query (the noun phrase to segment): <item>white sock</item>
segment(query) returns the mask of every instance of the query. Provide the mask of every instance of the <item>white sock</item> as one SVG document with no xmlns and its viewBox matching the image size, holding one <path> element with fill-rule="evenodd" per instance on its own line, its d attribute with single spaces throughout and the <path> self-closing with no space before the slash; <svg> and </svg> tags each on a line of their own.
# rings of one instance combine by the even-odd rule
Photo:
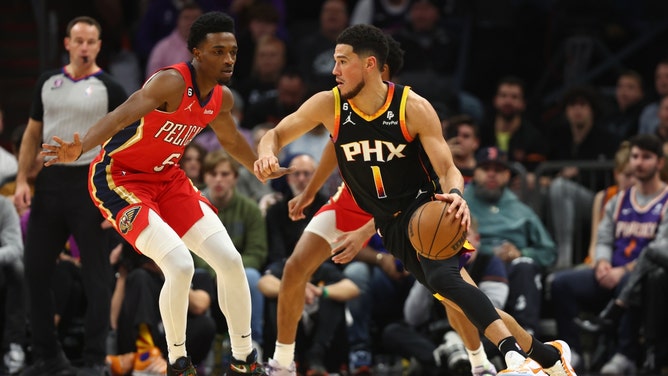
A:
<svg viewBox="0 0 668 376">
<path fill-rule="evenodd" d="M 466 350 L 468 354 L 472 369 L 478 366 L 484 366 L 487 360 L 487 356 L 482 343 L 481 343 L 478 349 L 474 350 L 470 350 L 467 348 Z"/>
<path fill-rule="evenodd" d="M 273 359 L 277 361 L 281 367 L 289 368 L 294 360 L 295 345 L 294 341 L 292 344 L 283 344 L 276 341 L 274 355 Z"/>
</svg>

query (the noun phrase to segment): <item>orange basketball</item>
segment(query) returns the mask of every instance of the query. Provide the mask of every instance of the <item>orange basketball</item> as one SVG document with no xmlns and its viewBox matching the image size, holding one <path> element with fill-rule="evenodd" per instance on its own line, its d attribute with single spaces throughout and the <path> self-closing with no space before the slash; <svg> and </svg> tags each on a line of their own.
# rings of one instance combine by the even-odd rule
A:
<svg viewBox="0 0 668 376">
<path fill-rule="evenodd" d="M 428 202 L 419 207 L 413 214 L 410 219 L 408 232 L 411 243 L 418 253 L 424 257 L 435 260 L 441 260 L 449 258 L 457 254 L 461 249 L 466 239 L 467 234 L 465 228 L 461 226 L 461 218 L 455 218 L 455 210 L 451 213 L 446 213 L 450 203 L 437 200 Z"/>
</svg>

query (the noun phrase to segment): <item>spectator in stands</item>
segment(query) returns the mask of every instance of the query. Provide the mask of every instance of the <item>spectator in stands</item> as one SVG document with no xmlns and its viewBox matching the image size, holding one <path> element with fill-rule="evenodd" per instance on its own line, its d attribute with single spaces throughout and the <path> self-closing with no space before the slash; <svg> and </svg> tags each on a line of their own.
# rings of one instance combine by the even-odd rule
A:
<svg viewBox="0 0 668 376">
<path fill-rule="evenodd" d="M 266 122 L 270 122 L 276 124 L 282 119 L 296 110 L 303 102 L 306 98 L 306 85 L 300 73 L 295 70 L 287 69 L 280 75 L 277 87 L 278 96 L 268 97 L 252 105 L 248 106 L 243 119 L 242 128 L 249 129 L 258 124 Z"/>
<path fill-rule="evenodd" d="M 205 185 L 203 177 L 203 162 L 207 152 L 203 147 L 196 143 L 192 142 L 186 146 L 183 158 L 181 158 L 179 162 L 180 166 L 185 172 L 188 177 L 198 189 L 203 189 Z"/>
<path fill-rule="evenodd" d="M 608 116 L 604 121 L 604 126 L 620 140 L 626 140 L 638 133 L 638 124 L 640 113 L 645 105 L 642 76 L 636 71 L 629 70 L 624 72 L 618 77 L 615 92 L 615 107 L 613 113 Z"/>
<path fill-rule="evenodd" d="M 179 11 L 176 26 L 170 34 L 157 42 L 151 51 L 148 60 L 146 68 L 146 79 L 159 69 L 177 63 L 192 60 L 192 55 L 187 46 L 187 40 L 190 30 L 191 25 L 202 13 L 200 6 L 193 0 L 186 0 Z"/>
<path fill-rule="evenodd" d="M 0 146 L 0 185 L 14 179 L 18 170 L 18 164 L 17 155 L 15 155 L 4 147 Z M 0 107 L 0 135 L 4 129 L 4 113 L 2 107 Z"/>
<path fill-rule="evenodd" d="M 327 0 L 322 3 L 319 20 L 319 28 L 317 32 L 302 36 L 299 40 L 299 64 L 300 70 L 304 75 L 305 79 L 308 84 L 308 92 L 313 93 L 324 90 L 328 90 L 335 86 L 336 82 L 332 73 L 334 66 L 331 56 L 333 56 L 336 38 L 348 25 L 349 19 L 347 2 L 344 0 Z"/>
<path fill-rule="evenodd" d="M 267 226 L 269 250 L 268 262 L 273 262 L 280 261 L 288 258 L 292 252 L 304 229 L 309 222 L 311 218 L 326 202 L 328 198 L 320 194 L 316 195 L 313 203 L 304 213 L 306 218 L 296 221 L 289 220 L 288 210 L 288 202 L 294 197 L 302 192 L 312 177 L 317 165 L 317 163 L 312 156 L 305 154 L 297 154 L 288 159 L 286 164 L 295 168 L 295 171 L 285 177 L 289 188 L 285 195 L 278 201 L 267 209 L 266 222 Z"/>
<path fill-rule="evenodd" d="M 378 27 L 388 34 L 393 35 L 408 24 L 408 15 L 412 1 L 408 0 L 380 1 L 370 0 L 358 0 L 353 9 L 350 21 L 350 25 L 365 24 L 371 24 Z"/>
<path fill-rule="evenodd" d="M 236 87 L 236 83 L 250 77 L 254 68 L 254 63 L 257 46 L 261 39 L 268 36 L 275 37 L 279 37 L 278 33 L 280 18 L 280 14 L 277 8 L 272 2 L 258 1 L 253 1 L 247 7 L 244 15 L 246 27 L 239 23 L 239 31 L 237 34 L 238 45 L 244 47 L 239 49 L 235 66 L 235 80 L 232 86 Z"/>
<path fill-rule="evenodd" d="M 589 87 L 575 87 L 566 93 L 563 100 L 564 106 L 564 119 L 552 127 L 547 133 L 551 148 L 548 154 L 548 161 L 573 161 L 573 165 L 562 168 L 548 186 L 548 204 L 551 217 L 546 220 L 554 226 L 554 234 L 558 249 L 557 268 L 567 268 L 572 266 L 575 259 L 580 260 L 586 256 L 573 251 L 581 246 L 584 254 L 587 244 L 575 244 L 575 234 L 582 229 L 589 230 L 594 193 L 608 186 L 611 179 L 608 171 L 581 171 L 577 166 L 578 161 L 611 160 L 619 144 L 615 136 L 600 125 L 597 119 L 599 105 L 595 90 Z"/>
<path fill-rule="evenodd" d="M 134 40 L 133 49 L 138 55 L 142 67 L 145 66 L 149 56 L 155 45 L 163 38 L 169 35 L 174 30 L 177 25 L 179 13 L 184 4 L 191 0 L 155 0 L 148 2 L 146 9 L 137 23 L 137 29 Z M 217 10 L 216 0 L 195 0 L 204 12 Z"/>
<path fill-rule="evenodd" d="M 282 40 L 272 35 L 267 35 L 260 38 L 257 43 L 253 60 L 253 67 L 249 77 L 240 80 L 235 84 L 235 88 L 242 97 L 245 104 L 246 112 L 251 111 L 253 105 L 269 98 L 275 98 L 277 95 L 277 88 L 279 80 L 286 64 L 286 45 Z"/>
<path fill-rule="evenodd" d="M 359 289 L 352 281 L 344 277 L 339 269 L 333 263 L 324 263 L 315 272 L 306 286 L 305 295 L 305 305 L 298 331 L 296 359 L 300 366 L 300 374 L 311 375 L 326 375 L 330 372 L 338 372 L 345 361 L 345 355 L 341 359 L 341 350 L 345 348 L 345 329 L 346 323 L 345 302 L 359 294 Z M 277 329 L 277 302 L 281 280 L 286 260 L 281 260 L 270 264 L 259 282 L 260 289 L 267 298 L 269 317 L 268 329 L 275 336 Z M 288 221 L 288 217 L 283 220 Z"/>
<path fill-rule="evenodd" d="M 464 196 L 469 206 L 472 216 L 477 219 L 480 238 L 479 251 L 483 254 L 494 254 L 506 264 L 508 274 L 510 291 L 505 310 L 517 320 L 519 324 L 532 334 L 538 334 L 542 293 L 542 279 L 545 273 L 556 261 L 556 247 L 550 235 L 540 219 L 532 209 L 523 203 L 519 199 L 508 187 L 512 173 L 506 159 L 506 154 L 495 147 L 480 148 L 477 154 L 477 163 L 474 173 L 473 181 L 465 188 Z"/>
<path fill-rule="evenodd" d="M 218 210 L 218 216 L 225 227 L 235 247 L 241 254 L 250 289 L 252 306 L 251 319 L 252 336 L 255 349 L 262 351 L 264 298 L 258 289 L 258 282 L 267 260 L 267 237 L 265 221 L 256 202 L 248 197 L 239 194 L 236 190 L 236 186 L 240 165 L 222 149 L 208 153 L 205 158 L 203 166 L 206 189 L 202 192 Z M 214 310 L 213 315 L 217 323 L 217 333 L 221 334 L 225 333 L 227 327 L 225 319 L 220 310 Z M 205 268 L 215 275 L 207 264 L 195 257 L 196 266 Z"/>
<path fill-rule="evenodd" d="M 455 166 L 461 171 L 466 185 L 472 180 L 476 164 L 476 152 L 480 146 L 479 133 L 478 127 L 472 117 L 465 115 L 457 115 L 448 119 L 444 136 L 447 141 L 453 156 Z"/>
<path fill-rule="evenodd" d="M 493 112 L 480 127 L 480 147 L 496 147 L 507 154 L 509 162 L 516 161 L 520 163 L 529 171 L 533 171 L 538 164 L 546 160 L 546 154 L 547 146 L 544 135 L 525 117 L 526 105 L 526 85 L 522 79 L 512 76 L 506 76 L 498 82 L 493 100 Z M 528 177 L 530 186 L 533 179 Z"/>
<path fill-rule="evenodd" d="M 379 335 L 383 328 L 390 323 L 401 319 L 403 314 L 402 308 L 415 279 L 404 269 L 403 264 L 384 247 L 381 236 L 374 234 L 366 246 L 355 256 L 354 261 L 345 266 L 344 275 L 355 283 L 360 289 L 360 296 L 350 300 L 347 304 L 353 322 L 348 328 L 348 341 L 350 346 L 349 361 L 350 372 L 354 375 L 363 375 L 370 371 L 373 361 L 374 354 L 388 349 L 375 346 L 380 338 L 376 338 L 373 334 Z M 346 218 L 344 213 L 336 216 Z"/>
<path fill-rule="evenodd" d="M 582 350 L 579 334 L 574 320 L 579 313 L 585 311 L 600 311 L 612 297 L 618 296 L 637 267 L 640 254 L 659 247 L 665 247 L 664 243 L 668 236 L 667 218 L 664 214 L 668 199 L 668 187 L 660 178 L 660 172 L 665 162 L 662 144 L 656 136 L 643 134 L 631 138 L 630 162 L 636 181 L 632 187 L 619 193 L 606 204 L 604 217 L 598 227 L 594 266 L 558 272 L 554 275 L 551 290 L 555 317 L 557 321 L 559 336 L 567 341 L 572 347 L 574 359 L 578 358 Z M 639 354 L 638 333 L 639 318 L 634 310 L 628 310 L 620 323 L 617 333 L 618 344 L 616 354 L 601 370 L 602 374 L 631 374 L 635 372 L 635 362 Z"/>
<path fill-rule="evenodd" d="M 666 142 L 668 141 L 668 95 L 659 101 L 659 109 L 657 114 L 659 121 L 658 125 L 654 133 L 663 141 Z"/>
<path fill-rule="evenodd" d="M 630 148 L 630 143 L 627 141 L 623 141 L 620 146 L 615 155 L 613 173 L 615 184 L 597 192 L 594 198 L 592 209 L 591 234 L 588 253 L 584 263 L 594 267 L 595 253 L 596 246 L 598 227 L 604 215 L 604 209 L 608 201 L 620 192 L 630 188 L 635 182 L 634 174 L 629 160 Z"/>
<path fill-rule="evenodd" d="M 668 58 L 661 61 L 657 65 L 655 71 L 654 80 L 656 93 L 658 96 L 655 101 L 646 105 L 641 112 L 639 119 L 639 128 L 638 133 L 654 133 L 658 126 L 659 122 L 658 112 L 659 112 L 659 101 L 668 95 Z"/>
<path fill-rule="evenodd" d="M 438 1 L 430 0 L 418 0 L 411 3 L 408 15 L 409 23 L 399 30 L 393 35 L 405 51 L 404 72 L 410 72 L 431 71 L 446 76 L 452 76 L 456 65 L 458 54 L 458 42 L 448 34 L 442 22 L 442 10 Z"/>
<path fill-rule="evenodd" d="M 2 323 L 2 346 L 3 360 L 0 373 L 13 375 L 22 370 L 26 362 L 24 347 L 27 343 L 27 319 L 26 292 L 23 261 L 23 238 L 18 214 L 10 199 L 0 196 L 0 291 L 3 322 Z"/>
</svg>

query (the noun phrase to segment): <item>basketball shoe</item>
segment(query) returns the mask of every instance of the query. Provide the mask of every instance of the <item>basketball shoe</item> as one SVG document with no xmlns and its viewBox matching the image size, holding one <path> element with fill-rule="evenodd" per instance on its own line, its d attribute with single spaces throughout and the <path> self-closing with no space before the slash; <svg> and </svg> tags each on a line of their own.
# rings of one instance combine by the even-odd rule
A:
<svg viewBox="0 0 668 376">
<path fill-rule="evenodd" d="M 266 370 L 268 376 L 296 376 L 296 366 L 294 362 L 287 368 L 280 366 L 278 362 L 274 359 L 270 359 L 267 365 Z"/>
<path fill-rule="evenodd" d="M 497 371 L 494 365 L 488 360 L 486 360 L 484 365 L 474 367 L 471 371 L 472 375 L 473 376 L 495 376 L 497 375 Z"/>
<path fill-rule="evenodd" d="M 558 361 L 552 366 L 543 370 L 550 376 L 577 376 L 571 364 L 571 351 L 569 345 L 565 342 L 560 340 L 545 343 L 554 347 L 559 351 L 560 355 L 560 360 Z"/>
<path fill-rule="evenodd" d="M 514 351 L 509 351 L 505 356 L 505 360 L 507 368 L 497 373 L 500 376 L 547 376 L 540 365 L 530 358 L 526 358 L 519 353 Z"/>
<path fill-rule="evenodd" d="M 182 356 L 176 360 L 173 364 L 170 364 L 167 368 L 167 376 L 197 376 L 197 372 L 191 361 L 190 357 Z"/>
<path fill-rule="evenodd" d="M 258 361 L 257 350 L 253 349 L 251 353 L 247 357 L 245 361 L 237 360 L 236 358 L 232 357 L 228 371 L 226 373 L 227 376 L 238 375 L 267 375 L 262 365 Z"/>
</svg>

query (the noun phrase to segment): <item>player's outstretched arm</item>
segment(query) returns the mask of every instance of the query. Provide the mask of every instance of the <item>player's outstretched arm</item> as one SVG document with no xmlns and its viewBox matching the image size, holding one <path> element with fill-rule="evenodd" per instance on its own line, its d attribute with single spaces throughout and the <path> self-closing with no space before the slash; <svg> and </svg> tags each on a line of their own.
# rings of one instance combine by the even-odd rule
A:
<svg viewBox="0 0 668 376">
<path fill-rule="evenodd" d="M 44 166 L 50 166 L 56 163 L 68 163 L 77 160 L 81 154 L 103 143 L 124 128 L 140 119 L 149 112 L 164 105 L 171 104 L 176 107 L 180 102 L 180 98 L 185 86 L 183 78 L 175 70 L 166 70 L 158 73 L 140 89 L 134 93 L 122 104 L 106 115 L 90 128 L 82 140 L 79 139 L 79 135 L 75 135 L 73 141 L 66 141 L 55 135 L 53 139 L 56 145 L 46 143 L 42 144 L 43 150 L 40 154 L 46 157 L 53 157 L 46 162 Z"/>
<path fill-rule="evenodd" d="M 254 172 L 258 179 L 264 182 L 280 167 L 278 161 L 277 155 L 282 148 L 299 137 L 320 124 L 324 124 L 327 129 L 332 133 L 332 128 L 334 113 L 334 97 L 331 91 L 327 91 L 317 93 L 311 97 L 296 111 L 282 119 L 276 127 L 270 130 L 263 136 L 258 145 L 258 158 L 254 165 Z"/>
</svg>

